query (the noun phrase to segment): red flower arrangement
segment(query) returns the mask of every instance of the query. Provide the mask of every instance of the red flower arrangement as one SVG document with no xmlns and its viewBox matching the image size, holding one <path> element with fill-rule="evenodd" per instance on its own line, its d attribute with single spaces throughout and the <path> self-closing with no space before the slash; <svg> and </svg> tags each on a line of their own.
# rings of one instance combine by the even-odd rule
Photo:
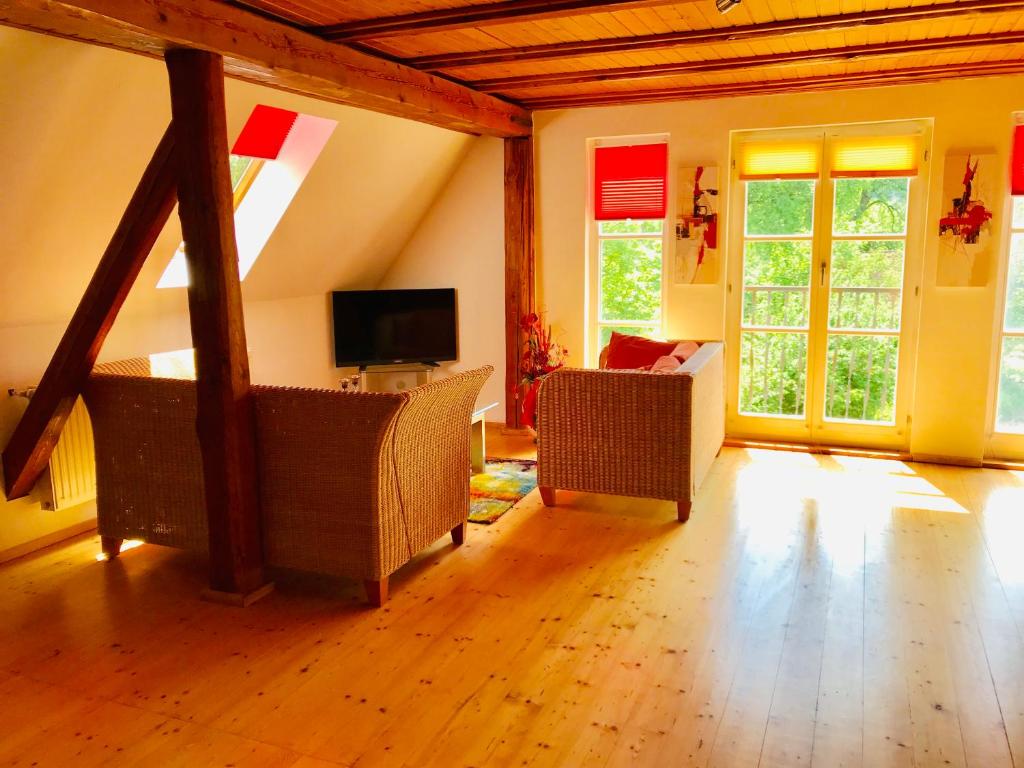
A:
<svg viewBox="0 0 1024 768">
<path fill-rule="evenodd" d="M 529 313 L 522 318 L 520 324 L 522 332 L 526 334 L 526 342 L 521 359 L 522 383 L 526 389 L 522 404 L 522 424 L 532 428 L 535 423 L 536 399 L 540 384 L 546 376 L 564 365 L 567 349 L 553 340 L 551 326 L 545 327 L 541 317 L 536 313 Z"/>
</svg>

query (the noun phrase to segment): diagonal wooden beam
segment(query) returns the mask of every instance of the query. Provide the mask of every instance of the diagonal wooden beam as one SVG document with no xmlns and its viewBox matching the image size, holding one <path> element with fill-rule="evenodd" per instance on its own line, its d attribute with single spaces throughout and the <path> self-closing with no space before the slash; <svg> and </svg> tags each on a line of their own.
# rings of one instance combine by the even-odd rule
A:
<svg viewBox="0 0 1024 768">
<path fill-rule="evenodd" d="M 416 120 L 463 132 L 503 137 L 527 135 L 531 132 L 531 115 L 519 106 L 476 91 L 458 83 L 340 45 L 336 45 L 282 23 L 212 0 L 0 0 L 0 23 L 17 27 L 160 58 L 168 48 L 185 47 L 216 53 L 224 57 L 226 74 L 232 77 L 317 98 Z"/>
<path fill-rule="evenodd" d="M 230 178 L 222 57 L 210 52 L 180 49 L 167 52 L 180 206 L 179 213 L 190 276 L 188 299 L 197 375 L 197 430 L 202 458 L 209 539 L 210 587 L 215 593 L 239 596 L 239 603 L 264 585 L 262 547 L 256 475 L 255 431 L 233 215 L 233 195 Z"/>
<path fill-rule="evenodd" d="M 755 69 L 796 64 L 839 62 L 908 54 L 937 53 L 1020 43 L 1024 42 L 1024 31 L 877 43 L 839 48 L 824 48 L 766 55 L 679 62 L 666 64 L 507 77 L 473 81 L 473 86 L 487 92 L 494 92 L 586 83 L 650 79 L 685 74 L 718 72 L 739 69 Z"/>
<path fill-rule="evenodd" d="M 141 179 L 31 400 L 2 455 L 6 494 L 8 499 L 20 498 L 28 494 L 47 465 L 65 423 L 94 365 L 101 347 L 159 234 L 170 216 L 177 199 L 176 175 L 173 160 L 174 139 L 170 127 L 161 140 Z"/>
<path fill-rule="evenodd" d="M 1003 60 L 999 61 L 926 66 L 840 75 L 826 75 L 755 82 L 731 83 L 707 86 L 679 87 L 545 97 L 529 100 L 530 107 L 537 110 L 560 109 L 719 98 L 755 95 L 827 91 L 832 90 L 932 82 L 953 78 L 960 78 L 1024 74 L 1024 60 Z"/>
<path fill-rule="evenodd" d="M 505 0 L 483 4 L 437 9 L 415 13 L 359 20 L 317 28 L 312 30 L 325 39 L 337 42 L 348 42 L 483 26 L 514 22 L 523 22 L 600 12 L 628 10 L 680 2 L 680 0 Z"/>
<path fill-rule="evenodd" d="M 548 60 L 617 53 L 630 53 L 715 43 L 758 40 L 829 31 L 843 31 L 896 23 L 917 23 L 977 17 L 983 15 L 1024 11 L 1024 0 L 968 0 L 927 6 L 913 6 L 816 17 L 804 17 L 758 24 L 679 31 L 665 33 L 484 50 L 448 53 L 403 59 L 404 63 L 419 69 L 430 71 L 478 66 L 497 63 Z"/>
</svg>

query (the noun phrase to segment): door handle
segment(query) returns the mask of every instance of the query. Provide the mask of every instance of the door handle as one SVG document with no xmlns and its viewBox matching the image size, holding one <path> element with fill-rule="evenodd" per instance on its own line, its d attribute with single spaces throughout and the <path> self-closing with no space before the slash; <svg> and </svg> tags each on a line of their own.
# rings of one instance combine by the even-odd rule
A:
<svg viewBox="0 0 1024 768">
<path fill-rule="evenodd" d="M 824 284 L 825 272 L 826 268 L 826 264 L 823 260 L 820 264 L 820 284 L 823 288 Z"/>
</svg>

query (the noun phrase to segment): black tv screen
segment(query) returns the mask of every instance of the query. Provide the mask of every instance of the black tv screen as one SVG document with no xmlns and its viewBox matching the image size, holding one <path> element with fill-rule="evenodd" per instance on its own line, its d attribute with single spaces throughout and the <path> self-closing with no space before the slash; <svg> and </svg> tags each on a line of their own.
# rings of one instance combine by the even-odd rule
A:
<svg viewBox="0 0 1024 768">
<path fill-rule="evenodd" d="M 454 288 L 440 289 L 337 291 L 332 293 L 334 343 L 337 367 L 395 364 L 409 362 L 433 363 L 457 360 L 456 292 Z"/>
</svg>

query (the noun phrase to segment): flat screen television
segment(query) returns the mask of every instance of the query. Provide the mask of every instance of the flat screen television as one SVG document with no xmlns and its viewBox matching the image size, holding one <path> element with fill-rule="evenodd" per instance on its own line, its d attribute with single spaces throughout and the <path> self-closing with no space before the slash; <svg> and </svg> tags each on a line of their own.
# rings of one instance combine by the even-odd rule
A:
<svg viewBox="0 0 1024 768">
<path fill-rule="evenodd" d="M 457 324 L 456 293 L 454 288 L 437 289 L 337 291 L 332 293 L 333 327 L 336 366 L 340 367 L 396 364 L 401 363 L 435 363 L 457 360 Z"/>
</svg>

